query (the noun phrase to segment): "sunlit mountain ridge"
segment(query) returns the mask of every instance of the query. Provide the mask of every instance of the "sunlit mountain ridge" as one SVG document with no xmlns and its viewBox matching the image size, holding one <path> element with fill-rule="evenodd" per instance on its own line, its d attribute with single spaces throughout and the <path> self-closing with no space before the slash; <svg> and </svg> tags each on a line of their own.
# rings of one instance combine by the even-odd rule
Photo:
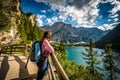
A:
<svg viewBox="0 0 120 80">
<path fill-rule="evenodd" d="M 67 24 L 62 22 L 58 22 L 54 23 L 52 26 L 46 25 L 42 26 L 41 29 L 46 30 L 50 30 L 51 31 L 53 35 L 52 36 L 52 40 L 56 41 L 60 41 L 61 39 L 65 42 L 69 42 L 67 41 L 72 42 L 82 42 L 80 41 L 88 42 L 91 38 L 96 41 L 97 40 L 99 39 L 110 31 L 111 30 L 108 30 L 104 31 L 97 28 L 86 28 L 82 27 L 76 28 L 77 27 L 72 27 L 71 24 Z"/>
</svg>

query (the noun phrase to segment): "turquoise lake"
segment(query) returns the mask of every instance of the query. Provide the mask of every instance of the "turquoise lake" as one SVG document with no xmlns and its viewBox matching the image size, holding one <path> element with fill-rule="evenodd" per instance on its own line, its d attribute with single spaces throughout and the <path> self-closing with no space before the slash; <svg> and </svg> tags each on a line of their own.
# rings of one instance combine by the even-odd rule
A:
<svg viewBox="0 0 120 80">
<path fill-rule="evenodd" d="M 87 65 L 84 59 L 83 60 L 84 55 L 81 53 L 83 53 L 87 54 L 88 52 L 84 49 L 89 47 L 76 46 L 67 46 L 65 47 L 66 49 L 66 54 L 67 52 L 66 56 L 69 60 L 73 61 L 78 64 L 80 64 Z M 93 50 L 98 51 L 98 54 L 102 54 L 100 53 L 104 51 L 105 50 L 96 48 Z M 100 60 L 102 59 L 100 57 L 96 57 Z"/>
<path fill-rule="evenodd" d="M 87 66 L 86 62 L 87 61 L 82 58 L 85 57 L 82 53 L 82 52 L 86 54 L 88 54 L 88 52 L 84 49 L 89 47 L 75 46 L 67 46 L 65 47 L 66 51 L 66 57 L 71 61 L 73 61 L 78 64 L 83 64 L 81 65 Z M 103 62 L 102 57 L 98 56 L 97 58 L 100 62 L 101 60 L 101 64 L 98 65 L 99 67 L 103 69 Z M 97 51 L 99 56 L 100 55 L 102 51 L 103 52 L 105 51 L 103 49 L 95 48 L 94 47 L 94 51 Z M 105 80 L 109 77 L 107 77 L 108 72 L 104 70 L 98 72 L 101 72 L 99 73 L 105 74 L 104 80 L 105 78 Z M 114 63 L 118 65 L 118 68 L 120 68 L 120 59 L 118 60 L 113 61 L 116 62 Z M 118 75 L 118 79 L 115 80 L 120 80 L 120 74 L 116 74 Z M 115 56 L 116 55 L 119 53 L 115 52 Z"/>
</svg>

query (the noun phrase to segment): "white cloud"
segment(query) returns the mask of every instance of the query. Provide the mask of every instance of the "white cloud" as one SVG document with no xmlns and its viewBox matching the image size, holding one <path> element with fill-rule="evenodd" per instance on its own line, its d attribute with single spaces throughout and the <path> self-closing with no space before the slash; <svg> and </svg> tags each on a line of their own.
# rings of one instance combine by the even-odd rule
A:
<svg viewBox="0 0 120 80">
<path fill-rule="evenodd" d="M 46 21 L 47 19 L 47 24 L 50 25 L 52 25 L 56 22 L 58 22 L 59 17 L 53 16 L 51 17 L 53 18 L 47 18 Z M 62 17 L 61 18 L 63 21 Z"/>
<path fill-rule="evenodd" d="M 37 15 L 36 18 L 37 24 L 39 27 L 42 26 L 46 24 L 51 25 L 58 21 L 58 17 L 54 16 L 51 18 L 46 18 L 46 16 L 44 15 Z M 43 21 L 44 18 L 44 21 L 48 21 L 46 23 L 44 22 Z"/>
<path fill-rule="evenodd" d="M 116 23 L 108 24 L 104 24 L 98 27 L 100 29 L 105 31 L 106 30 L 113 29 L 115 25 L 116 27 L 116 25 L 120 23 L 118 22 L 114 22 Z"/>
<path fill-rule="evenodd" d="M 51 6 L 53 10 L 59 9 L 59 7 L 64 6 L 65 6 L 66 2 L 66 0 L 34 0 L 37 2 L 43 2 L 50 5 Z"/>
<path fill-rule="evenodd" d="M 95 25 L 90 23 L 82 23 L 84 24 L 80 24 L 75 27 L 82 27 L 91 28 L 95 27 Z"/>
<path fill-rule="evenodd" d="M 60 14 L 59 19 L 62 19 L 60 20 L 64 22 L 65 19 L 66 21 L 67 17 L 66 15 L 61 15 Z"/>
<path fill-rule="evenodd" d="M 43 26 L 43 24 L 42 20 L 38 19 L 37 18 L 37 22 L 38 26 Z"/>
<path fill-rule="evenodd" d="M 52 20 L 48 18 L 47 19 L 47 20 L 48 23 L 46 23 L 50 25 L 53 24 Z"/>
<path fill-rule="evenodd" d="M 53 22 L 57 22 L 58 21 L 58 17 L 54 16 L 53 15 L 52 20 Z"/>
<path fill-rule="evenodd" d="M 44 15 L 36 15 L 36 18 L 41 18 L 39 19 L 46 18 L 46 16 Z"/>
<path fill-rule="evenodd" d="M 108 30 L 113 28 L 111 25 L 105 24 L 100 26 L 97 28 L 103 30 Z"/>
<path fill-rule="evenodd" d="M 71 19 L 70 22 L 72 22 L 76 21 L 77 24 L 76 27 L 95 27 L 95 23 L 94 23 L 96 19 L 97 18 L 101 19 L 102 17 L 102 15 L 99 15 L 98 12 L 99 12 L 98 5 L 101 1 L 101 3 L 106 3 L 110 2 L 113 5 L 115 5 L 115 7 L 109 11 L 112 14 L 108 16 L 111 18 L 114 18 L 112 19 L 108 19 L 108 22 L 113 21 L 111 20 L 118 21 L 118 14 L 115 13 L 120 10 L 120 2 L 115 0 L 34 0 L 38 2 L 43 2 L 50 5 L 51 6 L 53 11 L 57 9 L 59 10 L 59 12 L 57 16 L 55 15 L 49 19 L 47 19 L 48 24 L 53 24 L 53 23 L 58 21 L 59 19 L 64 22 L 67 18 L 68 20 L 68 16 L 72 17 L 69 19 Z M 112 29 L 114 25 L 113 24 L 109 25 L 110 24 L 105 24 L 101 26 L 99 26 L 100 29 L 105 30 Z M 70 1 L 68 2 L 72 5 L 68 5 L 68 3 L 66 6 L 66 1 Z M 38 19 L 39 24 L 41 19 L 42 20 L 40 16 L 39 19 L 40 17 L 40 20 Z M 41 11 L 44 12 L 45 14 L 45 11 Z M 42 21 L 41 24 L 43 24 Z"/>
<path fill-rule="evenodd" d="M 118 11 L 120 11 L 120 4 L 118 5 L 117 5 L 110 11 L 113 15 L 114 14 Z"/>
<path fill-rule="evenodd" d="M 107 11 L 111 13 L 110 15 L 109 13 L 109 18 L 113 18 L 108 20 L 109 22 L 113 19 L 115 22 L 119 20 L 117 17 L 120 15 L 116 14 L 119 10 L 120 12 L 120 1 L 116 0 L 101 0 L 101 3 L 106 3 L 110 2 L 112 6 L 113 5 L 114 5 L 114 9 L 113 7 L 110 11 Z"/>
<path fill-rule="evenodd" d="M 43 2 L 48 4 L 49 3 L 52 7 L 53 10 L 58 9 L 59 9 L 60 13 L 59 18 L 63 20 L 62 21 L 66 20 L 68 16 L 71 16 L 72 17 L 72 21 L 75 21 L 76 19 L 77 23 L 81 24 L 84 23 L 94 22 L 95 19 L 98 15 L 98 11 L 99 11 L 96 6 L 97 6 L 97 5 L 99 2 L 99 0 L 95 1 L 97 0 L 90 0 L 92 1 L 88 0 L 81 0 L 83 1 L 79 0 L 70 0 L 68 1 L 74 5 L 71 6 L 67 5 L 67 7 L 65 7 L 66 1 L 67 0 L 34 0 L 38 2 Z M 90 3 L 89 4 L 89 5 L 86 4 Z M 82 5 L 79 5 L 80 4 Z"/>
<path fill-rule="evenodd" d="M 76 7 L 72 6 L 67 6 L 65 10 L 67 10 L 63 12 L 65 12 L 70 16 L 71 16 L 73 21 L 76 20 L 78 24 L 77 26 L 81 25 L 82 24 L 86 24 L 86 25 L 90 23 L 92 24 L 90 25 L 94 24 L 94 22 L 97 16 L 99 16 L 98 11 L 100 10 L 98 9 L 97 8 L 98 3 L 99 5 L 99 0 L 95 1 L 91 1 L 88 5 L 83 6 L 82 8 L 78 10 Z"/>
<path fill-rule="evenodd" d="M 117 18 L 115 18 L 114 21 L 116 22 L 120 19 Z"/>
<path fill-rule="evenodd" d="M 108 19 L 108 22 L 112 21 L 110 20 L 112 19 Z"/>
<path fill-rule="evenodd" d="M 39 26 L 43 26 L 43 23 L 42 18 L 46 18 L 45 15 L 37 15 L 36 17 L 37 25 Z"/>
<path fill-rule="evenodd" d="M 59 19 L 60 19 L 64 22 L 68 17 L 69 16 L 72 18 L 71 21 L 77 21 L 78 25 L 77 26 L 81 25 L 82 24 L 88 24 L 90 23 L 91 25 L 94 24 L 94 20 L 95 20 L 97 16 L 99 16 L 98 12 L 99 10 L 98 8 L 97 10 L 97 5 L 98 5 L 100 1 L 98 0 L 90 0 L 92 1 L 88 0 L 81 0 L 83 1 L 79 0 L 69 0 L 69 2 L 70 2 L 74 5 L 70 6 L 68 4 L 65 8 L 66 0 L 34 0 L 38 2 L 43 2 L 47 4 L 49 3 L 52 7 L 53 10 L 58 9 L 59 9 Z M 79 5 L 80 4 L 82 5 Z"/>
<path fill-rule="evenodd" d="M 52 12 L 52 10 L 50 9 L 46 10 L 49 12 Z"/>
<path fill-rule="evenodd" d="M 44 10 L 39 10 L 43 13 L 46 13 L 46 11 Z"/>
<path fill-rule="evenodd" d="M 115 18 L 119 16 L 120 15 L 117 14 L 113 15 L 109 15 L 110 18 Z"/>
<path fill-rule="evenodd" d="M 111 3 L 116 0 L 100 0 L 101 3 L 108 3 L 109 2 Z"/>
<path fill-rule="evenodd" d="M 109 0 L 111 1 L 107 0 L 113 5 L 115 5 L 113 9 L 108 12 L 111 12 L 113 16 L 115 14 L 119 11 L 120 11 L 120 1 L 114 0 Z"/>
</svg>

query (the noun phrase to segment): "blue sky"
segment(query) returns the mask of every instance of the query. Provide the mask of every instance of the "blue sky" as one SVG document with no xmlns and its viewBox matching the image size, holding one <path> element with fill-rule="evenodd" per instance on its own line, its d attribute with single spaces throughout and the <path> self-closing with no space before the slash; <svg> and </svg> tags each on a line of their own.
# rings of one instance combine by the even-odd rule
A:
<svg viewBox="0 0 120 80">
<path fill-rule="evenodd" d="M 49 25 L 51 25 L 55 23 L 56 22 L 64 22 L 68 24 L 70 24 L 74 27 L 85 27 L 89 28 L 96 27 L 103 30 L 113 29 L 119 22 L 120 24 L 120 0 L 21 0 L 21 2 L 20 6 L 23 11 L 24 12 L 26 13 L 31 12 L 35 14 L 37 23 L 38 26 Z"/>
</svg>

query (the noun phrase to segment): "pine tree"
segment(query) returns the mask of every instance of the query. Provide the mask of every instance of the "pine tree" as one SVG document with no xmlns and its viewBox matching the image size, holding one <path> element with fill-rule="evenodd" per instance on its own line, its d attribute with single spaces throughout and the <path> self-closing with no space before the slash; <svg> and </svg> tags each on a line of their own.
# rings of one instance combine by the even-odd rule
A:
<svg viewBox="0 0 120 80">
<path fill-rule="evenodd" d="M 24 32 L 28 35 L 30 32 L 31 27 L 29 23 L 30 23 L 29 18 L 26 17 L 24 25 L 24 29 L 27 31 Z"/>
<path fill-rule="evenodd" d="M 92 40 L 91 38 L 89 45 L 89 49 L 86 48 L 86 50 L 88 53 L 89 54 L 82 53 L 85 57 L 82 58 L 85 59 L 87 64 L 89 65 L 87 66 L 91 74 L 92 72 L 93 75 L 97 75 L 98 74 L 98 70 L 101 70 L 101 68 L 97 66 L 101 63 L 97 58 L 98 55 L 96 50 L 95 52 L 93 49 L 94 46 L 95 48 L 95 46 L 92 41 Z"/>
<path fill-rule="evenodd" d="M 117 79 L 116 73 L 120 72 L 120 70 L 115 63 L 114 60 L 119 58 L 119 56 L 115 56 L 111 48 L 112 46 L 112 44 L 109 44 L 105 45 L 105 51 L 103 52 L 104 56 L 103 60 L 104 64 L 105 71 L 106 69 L 109 73 L 108 77 L 109 75 L 108 79 L 109 77 L 109 80 L 113 80 Z"/>
<path fill-rule="evenodd" d="M 22 43 L 26 43 L 27 39 L 27 36 L 25 32 L 25 27 L 24 23 L 25 25 L 25 20 L 22 20 L 21 24 L 18 26 L 18 34 L 19 34 L 22 41 Z"/>
<path fill-rule="evenodd" d="M 21 23 L 18 28 L 18 32 L 22 41 L 22 43 L 27 43 L 33 41 L 38 40 L 42 37 L 43 33 L 43 31 L 39 29 L 37 25 L 35 23 L 35 26 L 32 26 L 31 22 L 27 16 L 23 15 L 24 18 L 21 20 Z"/>
<path fill-rule="evenodd" d="M 43 31 L 42 30 L 41 31 L 39 27 L 38 29 L 38 27 L 35 23 L 35 26 L 32 26 L 31 33 L 31 40 L 33 41 L 41 39 L 42 35 L 43 35 Z"/>
</svg>

